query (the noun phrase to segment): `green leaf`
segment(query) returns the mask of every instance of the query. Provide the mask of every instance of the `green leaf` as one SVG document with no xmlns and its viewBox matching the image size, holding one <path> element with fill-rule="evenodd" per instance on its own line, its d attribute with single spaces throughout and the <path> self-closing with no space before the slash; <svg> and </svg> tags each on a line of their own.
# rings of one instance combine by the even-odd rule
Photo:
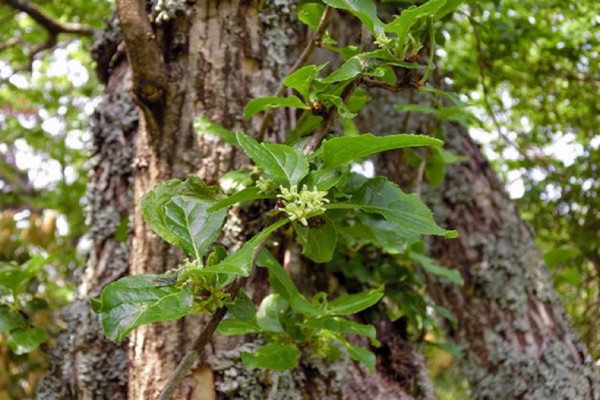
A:
<svg viewBox="0 0 600 400">
<path fill-rule="evenodd" d="M 326 140 L 316 153 L 324 162 L 323 168 L 335 168 L 347 162 L 355 161 L 372 154 L 388 150 L 402 148 L 420 146 L 438 146 L 442 145 L 442 141 L 428 136 L 420 135 L 401 134 L 386 136 L 377 136 L 367 133 L 359 136 L 347 137 L 338 137 Z"/>
<path fill-rule="evenodd" d="M 462 286 L 464 283 L 463 279 L 459 271 L 450 269 L 440 266 L 436 263 L 430 258 L 421 254 L 411 252 L 409 254 L 409 258 L 414 261 L 421 265 L 425 271 L 433 275 L 439 276 L 444 278 L 458 285 Z"/>
<path fill-rule="evenodd" d="M 219 263 L 211 266 L 208 266 L 200 271 L 202 273 L 223 273 L 239 275 L 246 277 L 249 276 L 252 270 L 252 263 L 255 258 L 255 251 L 259 248 L 260 244 L 268 238 L 271 234 L 284 225 L 289 221 L 285 219 L 281 219 L 263 230 L 248 241 L 237 251 L 229 255 Z"/>
<path fill-rule="evenodd" d="M 106 335 L 110 340 L 121 341 L 127 334 L 140 325 L 154 322 L 175 320 L 192 312 L 193 294 L 186 286 L 181 287 L 161 285 L 157 282 L 161 275 L 135 275 L 123 278 L 105 287 L 100 295 L 99 302 L 95 301 L 94 310 L 100 313 L 101 324 Z"/>
<path fill-rule="evenodd" d="M 8 332 L 14 329 L 23 327 L 26 323 L 25 319 L 22 314 L 18 312 L 11 309 L 10 307 L 2 305 L 0 308 L 0 333 Z"/>
<path fill-rule="evenodd" d="M 434 13 L 433 19 L 436 21 L 441 19 L 456 9 L 463 3 L 464 3 L 464 0 L 446 0 L 445 4 L 439 9 Z"/>
<path fill-rule="evenodd" d="M 238 141 L 241 147 L 246 153 L 255 163 L 259 167 L 277 184 L 292 185 L 296 183 L 308 174 L 309 168 L 308 160 L 301 151 L 293 147 L 279 144 L 259 143 L 248 135 L 238 132 Z"/>
<path fill-rule="evenodd" d="M 254 305 L 252 301 L 245 292 L 240 290 L 237 295 L 234 302 L 228 305 L 227 306 L 228 310 L 239 320 L 244 321 L 249 321 L 255 319 L 255 310 Z"/>
<path fill-rule="evenodd" d="M 357 116 L 356 114 L 349 111 L 349 110 L 344 102 L 341 97 L 335 95 L 327 94 L 321 94 L 318 96 L 318 100 L 323 100 L 332 104 L 335 106 L 340 116 L 345 119 L 351 119 Z"/>
<path fill-rule="evenodd" d="M 233 318 L 224 320 L 219 324 L 218 328 L 218 332 L 223 335 L 227 336 L 244 335 L 254 333 L 259 333 L 263 331 L 257 324 L 255 319 L 244 321 Z"/>
<path fill-rule="evenodd" d="M 285 312 L 288 309 L 289 305 L 285 299 L 278 294 L 270 294 L 263 299 L 256 314 L 256 319 L 257 323 L 263 330 L 271 332 L 276 332 L 280 333 L 285 331 L 280 321 L 280 318 Z"/>
<path fill-rule="evenodd" d="M 365 336 L 376 342 L 376 331 L 373 325 L 360 324 L 341 317 L 335 317 L 329 316 L 316 319 L 310 319 L 303 323 L 303 326 L 316 329 L 323 329 L 338 333 L 347 334 L 352 334 Z"/>
<path fill-rule="evenodd" d="M 18 267 L 15 263 L 0 262 L 0 287 L 5 287 L 11 292 L 18 294 L 24 290 L 32 278 L 41 272 L 46 264 L 46 258 L 41 255 L 35 255 Z"/>
<path fill-rule="evenodd" d="M 384 25 L 377 15 L 377 8 L 375 4 L 372 0 L 323 0 L 324 3 L 334 8 L 341 9 L 348 11 L 361 20 L 368 28 L 375 37 L 376 37 L 384 33 Z"/>
<path fill-rule="evenodd" d="M 273 343 L 262 347 L 253 353 L 246 352 L 242 353 L 242 360 L 245 366 L 249 368 L 262 368 L 280 371 L 288 370 L 297 366 L 299 357 L 301 352 L 297 346 L 292 344 L 285 344 Z"/>
<path fill-rule="evenodd" d="M 206 211 L 213 212 L 223 208 L 231 206 L 231 205 L 245 201 L 251 201 L 255 200 L 264 199 L 275 198 L 275 196 L 266 194 L 261 192 L 258 188 L 254 187 L 250 187 L 242 190 L 224 199 L 217 202 L 213 205 Z"/>
<path fill-rule="evenodd" d="M 8 338 L 7 343 L 12 352 L 18 355 L 30 353 L 35 350 L 38 346 L 47 341 L 49 337 L 46 331 L 40 328 L 25 329 L 20 329 L 12 332 Z"/>
<path fill-rule="evenodd" d="M 237 142 L 235 134 L 221 125 L 213 122 L 205 115 L 200 115 L 194 122 L 194 128 L 197 134 L 201 136 L 208 134 L 211 134 L 220 137 L 227 143 L 236 146 Z"/>
<path fill-rule="evenodd" d="M 333 169 L 317 169 L 319 170 L 312 171 L 308 174 L 304 182 L 308 188 L 312 190 L 327 191 L 336 185 L 340 181 L 342 177 L 342 173 L 340 171 Z"/>
<path fill-rule="evenodd" d="M 321 81 L 324 83 L 332 83 L 351 80 L 362 73 L 365 67 L 362 60 L 359 56 L 354 56 L 349 59 L 339 68 Z"/>
<path fill-rule="evenodd" d="M 357 313 L 370 307 L 377 303 L 383 296 L 383 288 L 379 289 L 374 289 L 355 294 L 343 294 L 328 304 L 328 313 L 336 315 L 349 315 Z"/>
<path fill-rule="evenodd" d="M 427 234 L 442 235 L 446 237 L 456 237 L 457 233 L 454 231 L 448 231 L 441 228 L 435 223 L 431 212 L 423 202 L 414 194 L 406 194 L 396 185 L 384 178 L 380 177 L 367 180 L 361 187 L 350 203 L 335 203 L 327 205 L 326 208 L 331 209 L 354 209 L 358 208 L 368 212 L 380 214 L 387 220 L 397 225 L 402 229 L 422 234 Z"/>
<path fill-rule="evenodd" d="M 304 99 L 308 101 L 310 91 L 310 87 L 315 78 L 317 77 L 319 72 L 325 65 L 320 66 L 312 65 L 308 65 L 299 69 L 288 76 L 284 81 L 285 86 L 296 90 Z"/>
<path fill-rule="evenodd" d="M 281 295 L 289 304 L 292 309 L 296 312 L 311 316 L 319 316 L 324 314 L 323 310 L 310 303 L 300 292 L 292 280 L 274 256 L 267 250 L 263 250 L 257 260 L 257 265 L 267 268 L 269 275 L 269 280 L 275 292 Z"/>
<path fill-rule="evenodd" d="M 317 263 L 323 263 L 331 261 L 337 242 L 337 236 L 334 224 L 326 219 L 325 220 L 324 224 L 316 228 L 305 227 L 300 224 L 294 223 L 293 225 L 296 232 L 298 241 L 302 246 L 302 254 Z"/>
<path fill-rule="evenodd" d="M 144 219 L 150 228 L 168 243 L 184 248 L 190 254 L 196 255 L 195 248 L 200 253 L 215 240 L 221 230 L 222 222 L 226 215 L 226 209 L 210 214 L 206 210 L 220 199 L 215 189 L 208 186 L 198 176 L 190 175 L 185 181 L 177 180 L 171 180 L 160 183 L 142 198 L 141 208 Z"/>
<path fill-rule="evenodd" d="M 213 199 L 208 200 L 195 197 L 181 195 L 173 197 L 165 206 L 165 226 L 174 234 L 178 237 L 180 246 L 189 254 L 199 260 L 204 255 L 208 248 L 217 238 L 221 232 L 222 225 L 227 214 L 227 210 L 219 210 L 212 212 L 207 211 L 216 203 Z"/>
<path fill-rule="evenodd" d="M 325 8 L 323 5 L 316 3 L 308 3 L 301 5 L 298 15 L 299 20 L 311 28 L 312 31 L 316 31 Z"/>
<path fill-rule="evenodd" d="M 579 249 L 573 246 L 564 246 L 562 247 L 556 247 L 544 254 L 544 260 L 547 266 L 551 268 L 570 260 L 574 258 L 580 254 Z"/>
<path fill-rule="evenodd" d="M 344 337 L 339 336 L 337 338 L 344 346 L 347 350 L 350 358 L 367 366 L 367 367 L 371 373 L 376 363 L 376 356 L 370 351 L 362 347 L 354 345 L 343 338 Z"/>
<path fill-rule="evenodd" d="M 250 118 L 257 113 L 261 112 L 268 109 L 287 107 L 294 108 L 306 109 L 307 108 L 303 101 L 296 96 L 290 96 L 285 98 L 281 97 L 266 97 L 254 99 L 248 103 L 248 104 L 244 109 L 244 115 L 246 118 Z"/>
<path fill-rule="evenodd" d="M 397 34 L 399 39 L 401 40 L 401 44 L 405 43 L 408 33 L 412 27 L 417 23 L 419 19 L 435 15 L 442 7 L 446 2 L 446 0 L 431 0 L 417 7 L 413 5 L 403 10 L 400 15 L 385 26 L 385 31 Z"/>
</svg>

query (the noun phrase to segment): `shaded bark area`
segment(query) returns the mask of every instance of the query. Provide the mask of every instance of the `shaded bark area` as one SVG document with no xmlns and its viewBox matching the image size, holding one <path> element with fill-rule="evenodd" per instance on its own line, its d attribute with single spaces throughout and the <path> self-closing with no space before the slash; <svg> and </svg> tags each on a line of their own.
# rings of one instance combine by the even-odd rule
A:
<svg viewBox="0 0 600 400">
<path fill-rule="evenodd" d="M 432 209 L 439 224 L 445 228 L 459 230 L 459 239 L 430 238 L 429 253 L 442 265 L 459 270 L 466 282 L 463 288 L 426 275 L 429 293 L 436 302 L 452 311 L 458 320 L 458 326 L 446 326 L 449 339 L 461 347 L 465 354 L 464 371 L 476 399 L 504 398 L 535 399 L 562 398 L 593 399 L 600 397 L 600 386 L 597 369 L 587 351 L 570 326 L 535 243 L 533 233 L 518 215 L 518 211 L 479 148 L 469 136 L 466 128 L 457 124 L 440 122 L 425 114 L 409 113 L 399 115 L 389 108 L 397 101 L 382 93 L 369 108 L 365 120 L 369 122 L 369 129 L 381 134 L 405 132 L 434 135 L 445 138 L 447 149 L 456 154 L 466 156 L 469 160 L 448 167 L 444 182 L 436 189 L 423 184 L 422 196 Z M 376 166 L 394 181 L 410 191 L 421 186 L 419 170 L 408 166 L 405 152 L 388 152 L 379 158 Z M 435 107 L 430 98 L 411 90 L 406 97 L 411 101 Z"/>
<path fill-rule="evenodd" d="M 130 96 L 124 89 L 129 78 L 126 65 L 120 65 L 114 70 L 108 83 L 108 90 L 102 102 L 97 108 L 91 120 L 92 144 L 87 198 L 88 209 L 89 238 L 92 243 L 88 261 L 81 277 L 81 282 L 77 289 L 76 300 L 60 314 L 68 325 L 58 338 L 56 345 L 49 354 L 50 368 L 43 380 L 38 384 L 36 398 L 41 399 L 127 399 L 127 367 L 128 363 L 126 343 L 112 343 L 104 336 L 97 315 L 90 309 L 89 298 L 98 295 L 104 286 L 127 274 L 129 269 L 129 245 L 128 223 L 131 219 L 133 179 L 131 165 L 135 151 L 135 140 L 138 121 L 138 114 Z"/>
</svg>

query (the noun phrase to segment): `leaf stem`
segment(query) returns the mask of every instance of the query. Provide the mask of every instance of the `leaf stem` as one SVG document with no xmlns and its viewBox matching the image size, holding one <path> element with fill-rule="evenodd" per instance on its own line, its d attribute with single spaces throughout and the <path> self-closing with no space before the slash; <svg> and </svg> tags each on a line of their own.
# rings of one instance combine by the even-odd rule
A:
<svg viewBox="0 0 600 400">
<path fill-rule="evenodd" d="M 314 51 L 319 46 L 333 13 L 333 7 L 327 6 L 322 15 L 319 24 L 312 37 L 309 41 L 294 65 L 289 69 L 287 76 L 288 76 L 299 69 L 304 66 Z M 273 110 L 268 110 L 265 114 L 258 133 L 256 137 L 257 141 L 262 141 L 267 129 L 273 118 Z M 277 90 L 275 96 L 280 97 L 285 94 L 285 86 L 282 80 Z"/>
</svg>

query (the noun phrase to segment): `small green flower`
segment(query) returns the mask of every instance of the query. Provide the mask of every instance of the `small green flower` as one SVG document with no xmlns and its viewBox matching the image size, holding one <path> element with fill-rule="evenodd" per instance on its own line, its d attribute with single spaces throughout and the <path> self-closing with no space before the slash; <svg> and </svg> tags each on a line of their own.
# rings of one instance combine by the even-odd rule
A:
<svg viewBox="0 0 600 400">
<path fill-rule="evenodd" d="M 267 193 L 271 191 L 273 187 L 273 182 L 269 179 L 262 176 L 256 181 L 255 185 L 258 188 L 260 193 Z"/>
<path fill-rule="evenodd" d="M 276 196 L 284 201 L 282 211 L 287 214 L 291 221 L 299 220 L 304 226 L 308 225 L 307 219 L 322 214 L 326 211 L 324 205 L 330 201 L 326 198 L 328 191 L 309 190 L 305 184 L 299 193 L 297 185 L 292 185 L 289 189 L 284 187 L 280 186 L 280 193 Z"/>
</svg>

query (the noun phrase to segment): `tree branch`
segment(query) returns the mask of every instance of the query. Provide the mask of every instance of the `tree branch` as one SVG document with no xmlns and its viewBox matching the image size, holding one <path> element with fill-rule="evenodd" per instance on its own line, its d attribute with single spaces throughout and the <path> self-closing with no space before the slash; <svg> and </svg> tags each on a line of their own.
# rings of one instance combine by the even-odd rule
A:
<svg viewBox="0 0 600 400">
<path fill-rule="evenodd" d="M 312 37 L 308 42 L 298 59 L 288 72 L 288 76 L 302 67 L 308 60 L 314 51 L 320 44 L 333 13 L 333 8 L 328 6 L 327 6 L 322 15 L 319 24 Z M 273 110 L 268 110 L 264 116 L 258 133 L 256 137 L 257 141 L 262 141 L 268 127 L 272 120 L 273 114 Z M 276 92 L 275 96 L 282 97 L 285 93 L 285 86 L 283 82 L 281 82 Z"/>
<path fill-rule="evenodd" d="M 149 105 L 161 103 L 165 96 L 167 87 L 165 66 L 162 53 L 156 41 L 156 36 L 149 21 L 145 8 L 145 1 L 139 0 L 117 0 L 116 4 L 129 62 L 131 66 L 133 75 L 133 91 L 136 97 L 141 103 Z"/>
<path fill-rule="evenodd" d="M 55 36 L 61 33 L 76 34 L 80 35 L 91 36 L 93 32 L 93 28 L 85 24 L 73 23 L 63 23 L 47 14 L 37 5 L 26 0 L 2 0 L 3 3 L 15 9 L 25 13 L 44 28 L 51 36 Z"/>
</svg>

